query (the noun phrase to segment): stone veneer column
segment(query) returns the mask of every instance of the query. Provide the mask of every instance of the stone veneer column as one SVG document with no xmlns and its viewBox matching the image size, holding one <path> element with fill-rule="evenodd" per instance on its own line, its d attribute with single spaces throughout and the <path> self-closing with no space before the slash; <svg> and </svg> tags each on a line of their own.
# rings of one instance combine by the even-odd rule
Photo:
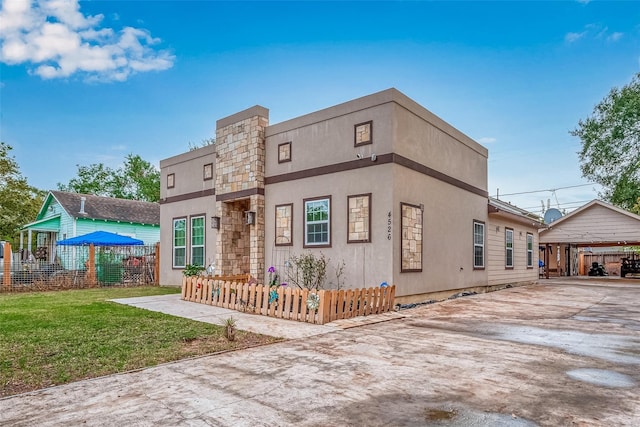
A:
<svg viewBox="0 0 640 427">
<path fill-rule="evenodd" d="M 223 275 L 243 273 L 249 273 L 262 284 L 264 277 L 265 250 L 264 195 L 265 153 L 265 129 L 268 124 L 268 110 L 258 105 L 218 121 L 216 132 L 216 212 L 221 218 L 221 228 L 217 235 L 216 250 L 217 269 Z M 256 221 L 254 225 L 245 225 L 244 210 L 256 211 Z"/>
</svg>

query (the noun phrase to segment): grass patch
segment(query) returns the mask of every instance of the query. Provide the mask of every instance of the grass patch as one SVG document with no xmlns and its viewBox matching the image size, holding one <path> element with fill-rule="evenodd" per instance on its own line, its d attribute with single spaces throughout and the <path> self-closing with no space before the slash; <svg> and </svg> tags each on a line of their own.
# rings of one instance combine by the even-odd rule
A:
<svg viewBox="0 0 640 427">
<path fill-rule="evenodd" d="M 172 316 L 107 301 L 109 299 L 178 293 L 177 288 L 143 287 L 139 288 L 108 288 L 20 294 L 0 295 L 0 396 L 6 396 L 36 389 L 109 374 L 147 367 L 174 360 L 278 341 L 274 338 L 238 330 L 232 343 L 224 337 L 224 327 Z"/>
</svg>

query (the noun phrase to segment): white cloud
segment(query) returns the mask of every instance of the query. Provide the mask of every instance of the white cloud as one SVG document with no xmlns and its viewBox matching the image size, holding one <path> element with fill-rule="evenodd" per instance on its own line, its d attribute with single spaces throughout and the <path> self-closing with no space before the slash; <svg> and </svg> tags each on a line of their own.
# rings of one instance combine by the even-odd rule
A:
<svg viewBox="0 0 640 427">
<path fill-rule="evenodd" d="M 493 143 L 497 141 L 497 139 L 493 137 L 482 137 L 478 139 L 477 142 L 481 144 L 488 144 Z"/>
<path fill-rule="evenodd" d="M 565 41 L 569 43 L 572 43 L 580 39 L 585 36 L 586 32 L 582 32 L 578 33 L 574 32 L 570 32 L 565 35 Z"/>
<path fill-rule="evenodd" d="M 613 33 L 607 37 L 607 41 L 614 42 L 618 41 L 619 40 L 623 37 L 623 33 L 619 32 L 615 32 Z"/>
<path fill-rule="evenodd" d="M 29 68 L 29 73 L 37 75 L 44 79 L 63 78 L 78 74 L 89 81 L 123 81 L 135 73 L 164 70 L 172 67 L 175 58 L 169 51 L 154 48 L 161 40 L 154 37 L 145 29 L 126 27 L 118 31 L 111 28 L 100 28 L 104 15 L 88 16 L 81 14 L 79 0 L 2 0 L 2 10 L 0 10 L 0 61 L 10 65 L 26 64 Z"/>
<path fill-rule="evenodd" d="M 605 40 L 609 42 L 615 42 L 621 39 L 624 33 L 619 32 L 615 32 L 609 33 L 609 29 L 607 26 L 603 26 L 599 24 L 586 24 L 582 32 L 570 32 L 565 35 L 565 42 L 569 43 L 573 43 L 579 40 L 584 38 L 597 39 Z"/>
</svg>

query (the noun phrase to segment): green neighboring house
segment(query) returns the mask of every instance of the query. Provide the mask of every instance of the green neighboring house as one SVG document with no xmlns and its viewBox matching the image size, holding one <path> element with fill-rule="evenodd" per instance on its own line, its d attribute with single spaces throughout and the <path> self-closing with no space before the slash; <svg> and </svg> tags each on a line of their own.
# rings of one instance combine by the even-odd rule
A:
<svg viewBox="0 0 640 427">
<path fill-rule="evenodd" d="M 158 203 L 113 198 L 59 191 L 50 191 L 47 196 L 35 220 L 22 228 L 20 239 L 20 249 L 27 251 L 27 255 L 32 255 L 39 260 L 48 263 L 55 263 L 56 241 L 83 235 L 96 231 L 105 231 L 128 236 L 145 241 L 145 245 L 157 244 L 160 240 L 160 207 Z M 36 245 L 33 249 L 34 234 Z"/>
</svg>

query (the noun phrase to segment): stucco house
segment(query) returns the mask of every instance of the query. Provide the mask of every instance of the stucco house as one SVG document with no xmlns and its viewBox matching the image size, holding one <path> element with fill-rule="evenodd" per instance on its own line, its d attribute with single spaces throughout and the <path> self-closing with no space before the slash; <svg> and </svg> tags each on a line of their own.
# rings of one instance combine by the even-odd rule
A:
<svg viewBox="0 0 640 427">
<path fill-rule="evenodd" d="M 95 231 L 104 231 L 129 236 L 141 240 L 146 244 L 154 244 L 160 241 L 160 208 L 158 203 L 154 203 L 59 191 L 49 191 L 35 220 L 21 228 L 20 249 L 24 249 L 37 256 L 47 263 L 55 263 L 55 241 L 83 235 Z M 36 237 L 36 248 L 32 247 L 34 233 Z"/>
<path fill-rule="evenodd" d="M 419 301 L 434 293 L 537 279 L 537 268 L 529 271 L 527 245 L 537 246 L 537 228 L 519 212 L 491 211 L 487 189 L 487 149 L 395 89 L 389 89 L 270 126 L 268 109 L 258 105 L 217 121 L 215 143 L 161 161 L 161 251 L 160 284 L 179 285 L 185 264 L 215 265 L 216 274 L 249 273 L 261 283 L 269 266 L 285 272 L 291 257 L 310 251 L 332 259 L 327 278 L 331 281 L 335 265 L 344 261 L 344 283 L 349 287 L 376 286 L 383 282 L 395 284 L 397 302 Z M 504 274 L 494 274 L 489 271 L 500 264 L 489 250 L 506 254 L 505 244 L 493 244 L 491 239 L 506 228 L 514 232 L 513 266 L 499 265 Z M 527 244 L 520 245 L 521 236 Z"/>
</svg>

